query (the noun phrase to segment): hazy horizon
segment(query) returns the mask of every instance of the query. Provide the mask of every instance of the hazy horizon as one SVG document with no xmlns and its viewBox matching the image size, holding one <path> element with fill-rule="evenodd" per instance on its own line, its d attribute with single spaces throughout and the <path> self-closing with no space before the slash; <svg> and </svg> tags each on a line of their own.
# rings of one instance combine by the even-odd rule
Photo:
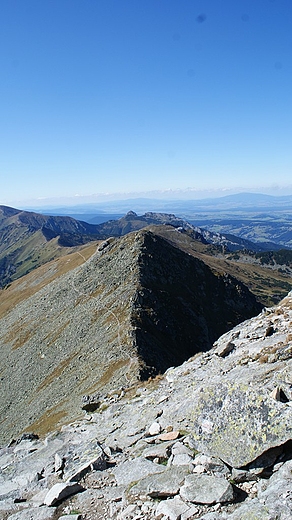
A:
<svg viewBox="0 0 292 520">
<path fill-rule="evenodd" d="M 44 210 L 52 208 L 75 208 L 82 207 L 86 208 L 102 206 L 103 204 L 112 203 L 114 208 L 115 201 L 118 206 L 129 201 L 131 205 L 131 200 L 136 201 L 142 201 L 151 203 L 151 206 L 155 205 L 155 201 L 164 203 L 200 201 L 225 198 L 226 196 L 248 194 L 252 202 L 252 196 L 257 196 L 266 195 L 272 197 L 279 197 L 292 196 L 292 184 L 282 189 L 279 187 L 274 187 L 269 189 L 261 188 L 253 190 L 235 189 L 209 190 L 196 190 L 192 189 L 180 190 L 167 190 L 143 192 L 116 193 L 102 194 L 94 194 L 86 196 L 62 197 L 58 197 L 31 199 L 20 201 L 13 201 L 9 204 L 3 204 L 0 200 L 0 205 L 10 206 L 18 209 L 29 210 Z"/>
</svg>

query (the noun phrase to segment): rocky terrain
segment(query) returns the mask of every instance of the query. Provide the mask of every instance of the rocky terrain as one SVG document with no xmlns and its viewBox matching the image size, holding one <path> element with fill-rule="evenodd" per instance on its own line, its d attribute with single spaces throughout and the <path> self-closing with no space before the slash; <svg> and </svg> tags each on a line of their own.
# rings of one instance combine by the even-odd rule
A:
<svg viewBox="0 0 292 520">
<path fill-rule="evenodd" d="M 84 416 L 74 423 L 39 438 L 33 430 L 16 438 L 0 450 L 0 512 L 2 520 L 103 520 L 109 518 L 119 520 L 290 520 L 292 513 L 292 340 L 292 292 L 276 307 L 263 309 L 259 315 L 240 324 L 219 338 L 210 351 L 197 354 L 177 368 L 170 367 L 165 374 L 143 383 L 137 383 L 103 396 L 95 412 L 84 411 Z M 14 414 L 17 422 L 19 410 Z"/>
<path fill-rule="evenodd" d="M 173 245 L 153 231 L 141 230 L 122 237 L 102 242 L 85 258 L 86 251 L 76 253 L 81 264 L 65 272 L 57 273 L 58 260 L 48 264 L 15 282 L 3 292 L 0 304 L 0 359 L 1 375 L 0 398 L 0 444 L 30 429 L 39 434 L 44 434 L 62 424 L 70 422 L 82 415 L 82 396 L 88 396 L 90 407 L 97 407 L 100 399 L 105 394 L 162 372 L 171 366 L 180 364 L 194 354 L 208 350 L 220 335 L 245 319 L 257 314 L 263 307 L 243 284 L 223 271 L 213 270 L 200 260 Z M 74 262 L 74 255 L 69 255 L 65 262 Z"/>
</svg>

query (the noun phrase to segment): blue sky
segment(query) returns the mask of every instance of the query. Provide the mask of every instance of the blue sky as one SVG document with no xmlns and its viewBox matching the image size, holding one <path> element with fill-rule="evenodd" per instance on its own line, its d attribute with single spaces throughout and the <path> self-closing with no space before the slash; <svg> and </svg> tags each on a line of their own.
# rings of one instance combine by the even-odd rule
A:
<svg viewBox="0 0 292 520">
<path fill-rule="evenodd" d="M 192 188 L 200 193 L 210 190 L 236 189 L 292 193 L 292 0 L 2 0 L 0 22 L 0 61 L 1 67 L 0 96 L 0 164 L 2 204 L 37 199 L 106 193 L 146 192 L 156 190 L 184 190 Z"/>
</svg>

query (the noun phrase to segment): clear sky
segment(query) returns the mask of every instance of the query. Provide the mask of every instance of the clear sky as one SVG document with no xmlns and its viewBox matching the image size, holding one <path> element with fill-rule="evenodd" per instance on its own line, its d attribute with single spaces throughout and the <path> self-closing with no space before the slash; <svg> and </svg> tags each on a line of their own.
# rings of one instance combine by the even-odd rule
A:
<svg viewBox="0 0 292 520">
<path fill-rule="evenodd" d="M 0 31 L 0 146 L 1 204 L 39 198 L 157 190 L 184 190 L 189 187 L 199 190 L 213 190 L 239 187 L 243 189 L 272 188 L 276 194 L 278 186 L 292 192 L 292 0 L 1 0 Z"/>
</svg>

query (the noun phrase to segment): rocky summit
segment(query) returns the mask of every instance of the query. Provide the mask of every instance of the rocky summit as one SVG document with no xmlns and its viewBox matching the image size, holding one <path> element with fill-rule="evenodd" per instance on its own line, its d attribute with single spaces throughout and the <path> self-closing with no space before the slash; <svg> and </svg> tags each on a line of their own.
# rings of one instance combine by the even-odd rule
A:
<svg viewBox="0 0 292 520">
<path fill-rule="evenodd" d="M 264 309 L 255 317 L 241 323 L 217 339 L 210 351 L 198 353 L 178 367 L 169 367 L 164 374 L 102 397 L 94 413 L 85 409 L 83 418 L 43 436 L 39 436 L 33 431 L 24 433 L 0 450 L 0 515 L 3 520 L 143 520 L 291 520 L 292 513 L 292 291 L 278 306 Z M 15 413 L 14 422 L 18 421 L 19 408 Z"/>
<path fill-rule="evenodd" d="M 169 243 L 166 239 L 146 229 L 131 233 L 121 238 L 113 238 L 100 243 L 87 259 L 82 252 L 75 253 L 82 264 L 57 276 L 57 259 L 16 281 L 2 293 L 0 308 L 1 347 L 0 352 L 1 379 L 0 394 L 0 444 L 5 443 L 27 431 L 33 431 L 39 435 L 45 435 L 53 429 L 81 417 L 84 412 L 98 408 L 100 400 L 110 392 L 116 393 L 140 380 L 145 380 L 183 362 L 200 351 L 208 351 L 216 339 L 235 325 L 259 312 L 262 307 L 248 289 L 232 276 L 213 270 L 203 262 Z M 62 262 L 72 263 L 72 254 Z"/>
</svg>

